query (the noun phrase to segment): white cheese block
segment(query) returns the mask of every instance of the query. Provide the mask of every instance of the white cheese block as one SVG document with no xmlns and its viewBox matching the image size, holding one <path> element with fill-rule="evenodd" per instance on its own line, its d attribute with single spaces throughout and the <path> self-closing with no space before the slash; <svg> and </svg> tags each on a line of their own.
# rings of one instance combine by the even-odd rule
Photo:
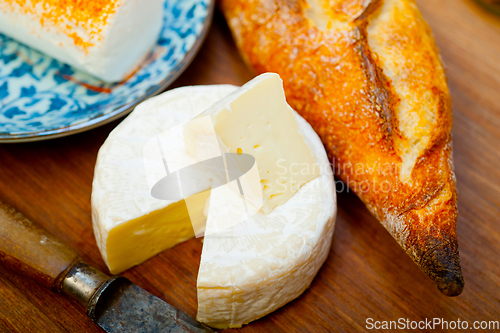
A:
<svg viewBox="0 0 500 333">
<path fill-rule="evenodd" d="M 226 85 L 189 87 L 175 89 L 144 102 L 111 133 L 99 152 L 95 170 L 92 197 L 93 222 L 97 243 L 104 259 L 113 273 L 122 271 L 194 235 L 193 227 L 186 216 L 200 220 L 208 217 L 198 280 L 198 319 L 214 327 L 238 327 L 267 314 L 300 295 L 309 285 L 328 255 L 332 237 L 336 212 L 336 200 L 331 168 L 321 141 L 309 125 L 285 104 L 280 80 L 276 91 L 276 76 L 267 74 L 252 81 L 241 89 Z M 151 195 L 151 184 L 164 176 L 160 174 L 148 180 L 149 167 L 144 165 L 144 149 L 152 139 L 161 137 L 166 131 L 197 117 L 211 116 L 223 149 L 231 151 L 262 146 L 264 152 L 288 149 L 293 152 L 294 146 L 305 145 L 296 151 L 301 157 L 291 165 L 281 162 L 280 170 L 293 171 L 285 176 L 285 184 L 298 174 L 304 177 L 302 187 L 294 186 L 287 199 L 264 212 L 262 209 L 239 224 L 220 212 L 228 211 L 228 205 L 237 205 L 236 201 L 228 203 L 224 191 L 238 190 L 234 183 L 191 196 L 188 200 L 172 201 L 155 199 Z M 208 133 L 203 127 L 195 126 L 183 133 L 191 133 L 184 142 L 171 142 L 171 146 L 193 146 Z M 268 132 L 258 128 L 263 125 L 257 116 L 255 122 L 245 118 L 244 113 L 262 110 L 272 127 Z M 257 166 L 263 166 L 266 172 L 273 167 L 270 154 L 256 155 Z M 239 138 L 217 127 L 227 121 L 241 133 Z M 188 154 L 168 155 L 170 159 L 182 160 L 202 152 L 190 149 Z M 235 101 L 255 103 L 255 109 L 240 108 Z M 252 138 L 249 132 L 242 131 L 250 124 L 260 136 Z M 230 93 L 227 97 L 200 115 L 207 107 Z M 272 117 L 271 112 L 284 112 L 277 120 Z M 233 145 L 236 140 L 244 137 L 243 146 Z M 309 158 L 317 166 L 315 171 L 307 161 Z M 199 189 L 209 186 L 202 181 Z M 237 117 L 232 120 L 225 111 Z M 282 134 L 274 138 L 272 131 Z M 280 119 L 287 127 L 279 126 Z M 268 180 L 277 180 L 276 174 Z M 266 110 L 266 104 L 273 107 Z"/>
<path fill-rule="evenodd" d="M 162 18 L 164 0 L 111 0 L 79 1 L 32 0 L 20 1 L 0 0 L 0 32 L 68 64 L 108 82 L 120 81 L 130 74 L 157 41 L 163 23 Z"/>
</svg>

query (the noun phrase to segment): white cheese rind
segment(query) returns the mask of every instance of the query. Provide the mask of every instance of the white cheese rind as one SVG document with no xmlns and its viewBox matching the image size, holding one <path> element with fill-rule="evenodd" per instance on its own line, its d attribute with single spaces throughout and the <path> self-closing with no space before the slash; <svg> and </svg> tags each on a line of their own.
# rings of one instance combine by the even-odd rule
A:
<svg viewBox="0 0 500 333">
<path fill-rule="evenodd" d="M 100 26 L 101 32 L 91 41 L 94 45 L 86 49 L 76 44 L 74 40 L 68 34 L 46 20 L 41 24 L 43 10 L 39 8 L 35 13 L 28 13 L 13 2 L 0 0 L 0 32 L 69 65 L 79 69 L 107 82 L 113 82 L 122 80 L 136 68 L 157 41 L 163 24 L 163 8 L 164 0 L 118 0 L 115 13 L 109 16 L 106 23 Z M 73 32 L 83 36 L 89 33 L 80 27 L 76 27 Z M 61 25 L 73 25 L 73 22 L 63 21 Z"/>
</svg>

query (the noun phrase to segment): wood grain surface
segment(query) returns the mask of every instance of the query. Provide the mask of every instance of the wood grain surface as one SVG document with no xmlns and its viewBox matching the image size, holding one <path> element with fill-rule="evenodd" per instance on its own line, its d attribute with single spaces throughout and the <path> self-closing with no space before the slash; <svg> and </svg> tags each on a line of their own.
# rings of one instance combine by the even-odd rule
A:
<svg viewBox="0 0 500 333">
<path fill-rule="evenodd" d="M 500 17 L 487 13 L 472 0 L 419 0 L 418 4 L 433 30 L 446 67 L 454 108 L 454 152 L 459 198 L 458 234 L 465 287 L 463 294 L 455 298 L 448 298 L 440 293 L 354 195 L 344 190 L 338 196 L 339 211 L 333 245 L 328 259 L 309 289 L 301 297 L 273 313 L 243 328 L 242 332 L 280 332 L 365 331 L 367 318 L 378 320 L 397 320 L 401 318 L 418 321 L 435 318 L 468 320 L 470 327 L 475 320 L 500 321 L 500 42 Z M 100 128 L 70 137 L 35 143 L 0 145 L 0 199 L 14 206 L 68 244 L 74 247 L 87 262 L 106 272 L 93 235 L 90 212 L 91 185 L 97 152 L 109 133 L 120 121 L 116 121 Z M 70 300 L 44 289 L 0 266 L 0 332 L 101 332 L 99 328 L 88 320 L 81 308 Z M 158 296 L 192 316 L 196 315 L 196 279 L 202 244 L 199 239 L 191 239 L 122 274 L 139 286 Z M 240 58 L 221 14 L 217 12 L 207 41 L 189 69 L 175 82 L 174 86 L 223 83 L 242 84 L 253 77 Z"/>
</svg>

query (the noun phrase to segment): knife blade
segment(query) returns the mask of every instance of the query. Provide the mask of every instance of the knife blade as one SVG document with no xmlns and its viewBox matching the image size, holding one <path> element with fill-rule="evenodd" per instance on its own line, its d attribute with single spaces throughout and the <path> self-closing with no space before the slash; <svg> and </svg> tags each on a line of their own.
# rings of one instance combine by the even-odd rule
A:
<svg viewBox="0 0 500 333">
<path fill-rule="evenodd" d="M 188 332 L 213 332 L 211 329 L 195 320 L 166 302 L 140 288 L 127 279 L 121 276 L 109 276 L 84 262 L 77 253 L 59 241 L 55 237 L 10 206 L 0 201 L 0 263 L 9 268 L 24 275 L 43 286 L 66 295 L 82 305 L 90 319 L 107 332 L 171 332 L 175 333 Z"/>
</svg>

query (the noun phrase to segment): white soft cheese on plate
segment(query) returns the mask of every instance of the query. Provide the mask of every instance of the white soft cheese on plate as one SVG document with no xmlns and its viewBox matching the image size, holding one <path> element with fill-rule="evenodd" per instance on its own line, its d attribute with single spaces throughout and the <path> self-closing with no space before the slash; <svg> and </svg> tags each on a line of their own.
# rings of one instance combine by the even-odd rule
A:
<svg viewBox="0 0 500 333">
<path fill-rule="evenodd" d="M 135 69 L 157 41 L 162 26 L 163 8 L 164 0 L 96 0 L 82 1 L 28 0 L 24 1 L 0 0 L 0 32 L 48 55 L 108 82 L 113 82 L 122 80 Z"/>
<path fill-rule="evenodd" d="M 331 168 L 321 141 L 308 123 L 290 108 L 286 102 L 280 78 L 275 74 L 263 74 L 240 88 L 224 85 L 185 87 L 172 90 L 142 103 L 112 132 L 99 151 L 93 183 L 92 206 L 94 231 L 101 254 L 112 273 L 118 273 L 142 262 L 162 251 L 194 236 L 202 223 L 205 235 L 198 278 L 198 319 L 212 327 L 237 327 L 264 316 L 297 297 L 308 287 L 329 253 L 336 214 L 336 199 Z M 183 199 L 162 200 L 152 197 L 152 187 L 162 179 L 198 162 L 231 154 L 251 154 L 255 159 L 255 164 L 239 182 L 228 180 L 226 185 L 212 188 L 214 182 L 204 170 Z M 241 190 L 257 200 L 242 201 L 239 194 Z M 244 219 L 235 224 L 237 210 L 247 212 Z"/>
</svg>

